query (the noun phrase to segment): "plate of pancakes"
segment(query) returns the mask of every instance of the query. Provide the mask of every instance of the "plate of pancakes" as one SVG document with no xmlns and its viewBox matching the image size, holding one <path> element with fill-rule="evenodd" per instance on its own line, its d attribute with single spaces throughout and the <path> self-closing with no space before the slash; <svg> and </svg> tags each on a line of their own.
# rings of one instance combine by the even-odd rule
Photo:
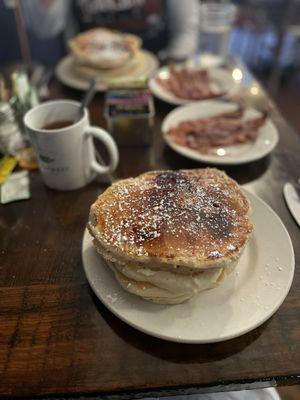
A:
<svg viewBox="0 0 300 400">
<path fill-rule="evenodd" d="M 105 91 L 109 85 L 119 83 L 147 79 L 158 67 L 158 61 L 154 54 L 142 49 L 142 41 L 138 36 L 102 28 L 96 28 L 79 34 L 69 41 L 70 54 L 65 57 L 57 64 L 55 72 L 58 79 L 66 85 L 79 90 L 86 90 L 89 86 L 90 79 L 97 79 L 97 91 Z"/>
<path fill-rule="evenodd" d="M 259 326 L 274 314 L 288 294 L 294 274 L 294 253 L 289 235 L 279 218 L 270 207 L 259 198 L 242 188 L 223 172 L 212 168 L 172 171 L 154 171 L 113 183 L 91 206 L 87 229 L 84 234 L 82 249 L 83 264 L 87 278 L 94 292 L 107 308 L 122 320 L 140 331 L 165 340 L 188 343 L 208 343 L 222 341 L 242 335 Z"/>
</svg>

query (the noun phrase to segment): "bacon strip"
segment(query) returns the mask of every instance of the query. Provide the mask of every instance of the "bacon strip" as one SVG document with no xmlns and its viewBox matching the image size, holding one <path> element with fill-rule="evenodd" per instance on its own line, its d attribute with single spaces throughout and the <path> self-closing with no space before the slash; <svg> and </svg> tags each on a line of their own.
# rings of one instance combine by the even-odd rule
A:
<svg viewBox="0 0 300 400">
<path fill-rule="evenodd" d="M 196 70 L 180 69 L 170 66 L 170 74 L 169 78 L 165 79 L 159 78 L 161 77 L 156 77 L 156 81 L 166 90 L 174 95 L 179 98 L 190 100 L 210 99 L 222 96 L 226 94 L 226 92 L 215 92 L 211 89 L 209 79 L 209 75 L 207 70 Z"/>
<path fill-rule="evenodd" d="M 167 135 L 171 137 L 176 144 L 196 150 L 202 153 L 206 153 L 211 148 L 216 147 L 220 147 L 249 142 L 254 142 L 259 134 L 259 130 L 264 124 L 268 114 L 264 111 L 260 117 L 249 119 L 247 120 L 243 119 L 244 110 L 240 107 L 238 110 L 231 112 L 221 114 L 211 117 L 199 119 L 183 121 L 173 128 L 168 131 Z"/>
</svg>

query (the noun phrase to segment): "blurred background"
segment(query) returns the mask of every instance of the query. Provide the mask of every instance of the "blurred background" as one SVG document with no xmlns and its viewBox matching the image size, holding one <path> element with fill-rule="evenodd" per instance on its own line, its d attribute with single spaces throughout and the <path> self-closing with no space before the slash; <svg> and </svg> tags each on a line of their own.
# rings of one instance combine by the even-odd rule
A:
<svg viewBox="0 0 300 400">
<path fill-rule="evenodd" d="M 238 0 L 230 2 L 236 6 L 233 21 L 229 15 L 209 16 L 205 10 L 201 11 L 201 4 L 211 3 L 209 1 L 191 0 L 182 1 L 174 0 L 133 0 L 129 1 L 61 0 L 0 0 L 0 65 L 31 60 L 40 62 L 47 65 L 54 65 L 67 51 L 67 40 L 78 32 L 96 26 L 106 26 L 136 33 L 143 37 L 144 47 L 158 54 L 160 58 L 183 58 L 201 53 L 207 36 L 213 29 L 216 36 L 229 36 L 225 39 L 229 55 L 237 58 L 247 65 L 268 90 L 285 116 L 297 130 L 300 130 L 300 116 L 296 109 L 300 98 L 300 78 L 299 74 L 300 58 L 300 0 Z M 214 18 L 229 19 L 223 26 Z M 180 38 L 175 38 L 179 30 L 182 34 Z M 182 48 L 187 49 L 189 54 L 182 53 Z M 218 3 L 229 4 L 224 1 Z"/>
<path fill-rule="evenodd" d="M 66 52 L 66 39 L 79 31 L 95 26 L 110 26 L 126 31 L 143 32 L 145 47 L 155 52 L 159 50 L 159 43 L 165 44 L 165 27 L 173 17 L 173 26 L 180 25 L 180 21 L 174 21 L 177 16 L 172 14 L 172 7 L 178 7 L 177 0 L 126 1 L 127 7 L 129 3 L 135 9 L 129 23 L 125 20 L 127 11 L 123 5 L 123 16 L 117 18 L 113 16 L 112 3 L 121 10 L 122 1 L 113 2 L 89 0 L 28 0 L 21 2 L 14 0 L 0 0 L 0 64 L 4 64 L 18 61 L 25 57 L 48 64 L 55 64 Z M 297 103 L 299 90 L 300 40 L 300 0 L 240 0 L 233 2 L 237 8 L 229 38 L 228 49 L 229 54 L 239 58 L 254 72 L 269 89 L 285 113 L 289 113 L 293 103 Z M 194 11 L 188 19 L 190 25 L 189 34 L 193 42 L 197 41 L 196 54 L 201 45 L 201 36 L 205 35 L 200 9 L 195 15 L 195 2 L 200 6 L 200 1 L 188 0 L 184 3 Z M 299 128 L 300 120 L 293 116 L 289 119 Z"/>
</svg>

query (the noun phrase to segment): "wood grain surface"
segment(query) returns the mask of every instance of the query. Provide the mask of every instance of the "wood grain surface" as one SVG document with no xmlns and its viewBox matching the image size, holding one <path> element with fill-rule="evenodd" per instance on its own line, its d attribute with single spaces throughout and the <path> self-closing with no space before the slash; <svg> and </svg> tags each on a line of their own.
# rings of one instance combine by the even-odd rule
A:
<svg viewBox="0 0 300 400">
<path fill-rule="evenodd" d="M 19 396 L 28 397 L 52 395 L 56 397 L 101 396 L 116 394 L 116 398 L 130 398 L 156 394 L 179 393 L 192 391 L 236 389 L 253 382 L 256 387 L 269 384 L 288 385 L 299 383 L 300 369 L 300 250 L 300 231 L 286 208 L 282 194 L 282 185 L 288 180 L 294 182 L 300 175 L 300 139 L 271 105 L 273 119 L 279 129 L 280 142 L 273 155 L 256 162 L 241 166 L 225 168 L 228 174 L 242 183 L 250 183 L 256 193 L 264 199 L 278 214 L 285 224 L 292 238 L 296 255 L 296 273 L 290 293 L 278 312 L 260 327 L 241 337 L 221 343 L 205 345 L 185 345 L 166 342 L 143 334 L 121 322 L 106 309 L 91 292 L 83 271 L 81 257 L 81 243 L 90 205 L 107 185 L 96 181 L 84 188 L 73 192 L 57 192 L 45 187 L 38 172 L 31 173 L 32 199 L 0 206 L 0 396 L 14 397 Z M 164 145 L 160 133 L 161 119 L 173 108 L 157 101 L 154 141 L 151 147 L 122 148 L 120 165 L 116 173 L 117 177 L 133 176 L 150 169 L 170 168 L 174 169 L 199 167 L 199 163 L 183 158 Z M 98 94 L 91 105 L 91 119 L 94 124 L 104 127 L 102 94 Z M 80 98 L 80 93 L 63 87 L 54 81 L 51 88 L 52 98 Z"/>
</svg>

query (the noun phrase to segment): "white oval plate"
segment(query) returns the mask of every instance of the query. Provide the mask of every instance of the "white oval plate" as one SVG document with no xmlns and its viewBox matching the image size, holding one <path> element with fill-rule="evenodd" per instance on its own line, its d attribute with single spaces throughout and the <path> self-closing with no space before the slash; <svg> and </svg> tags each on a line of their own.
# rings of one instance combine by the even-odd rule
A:
<svg viewBox="0 0 300 400">
<path fill-rule="evenodd" d="M 153 75 L 149 81 L 149 87 L 152 93 L 158 98 L 168 103 L 175 105 L 181 105 L 190 103 L 196 100 L 192 100 L 182 99 L 177 97 L 170 92 L 165 89 L 156 81 L 156 77 L 161 77 L 165 79 L 169 77 L 169 67 L 167 66 L 161 68 Z M 214 89 L 220 92 L 226 91 L 226 96 L 230 96 L 234 94 L 238 89 L 238 85 L 233 79 L 230 71 L 224 68 L 211 68 L 209 72 L 211 83 Z M 206 101 L 204 100 L 198 100 L 201 101 Z"/>
<path fill-rule="evenodd" d="M 219 100 L 208 100 L 191 103 L 187 105 L 179 107 L 169 113 L 162 122 L 162 128 L 163 136 L 167 144 L 176 152 L 186 157 L 197 161 L 222 165 L 230 165 L 241 164 L 257 160 L 267 155 L 274 149 L 278 142 L 278 132 L 272 121 L 268 118 L 263 126 L 260 130 L 258 137 L 255 142 L 222 147 L 222 156 L 217 154 L 220 148 L 213 149 L 208 153 L 204 154 L 192 149 L 177 144 L 165 133 L 171 128 L 177 126 L 181 121 L 208 117 L 222 113 L 235 110 L 237 107 L 236 103 L 227 102 Z M 256 109 L 245 109 L 245 117 L 250 118 L 262 115 Z"/>
<path fill-rule="evenodd" d="M 82 251 L 83 265 L 88 280 L 93 290 L 97 296 L 109 310 L 122 320 L 140 331 L 159 338 L 175 342 L 194 343 L 210 343 L 222 341 L 242 335 L 256 328 L 272 316 L 283 302 L 288 293 L 293 279 L 295 262 L 292 244 L 287 230 L 275 212 L 262 200 L 249 192 L 244 191 L 251 203 L 254 231 L 235 270 L 219 287 L 200 293 L 187 302 L 179 305 L 160 305 L 149 302 L 122 289 L 115 279 L 113 274 L 93 247 L 92 238 L 86 230 L 83 238 Z"/>
<path fill-rule="evenodd" d="M 55 73 L 58 80 L 67 86 L 75 89 L 82 90 L 87 90 L 90 84 L 90 80 L 84 78 L 80 76 L 74 71 L 73 64 L 73 59 L 71 55 L 67 55 L 59 61 L 55 69 Z M 120 82 L 120 80 L 125 81 L 144 79 L 148 79 L 154 72 L 158 67 L 159 63 L 155 55 L 145 50 L 140 50 L 143 57 L 143 67 L 141 67 L 138 74 L 136 73 L 132 74 L 129 72 L 119 77 L 114 80 Z M 98 80 L 97 83 L 97 91 L 104 91 L 107 89 L 107 85 L 104 81 Z M 112 77 L 109 81 L 113 81 Z"/>
</svg>

